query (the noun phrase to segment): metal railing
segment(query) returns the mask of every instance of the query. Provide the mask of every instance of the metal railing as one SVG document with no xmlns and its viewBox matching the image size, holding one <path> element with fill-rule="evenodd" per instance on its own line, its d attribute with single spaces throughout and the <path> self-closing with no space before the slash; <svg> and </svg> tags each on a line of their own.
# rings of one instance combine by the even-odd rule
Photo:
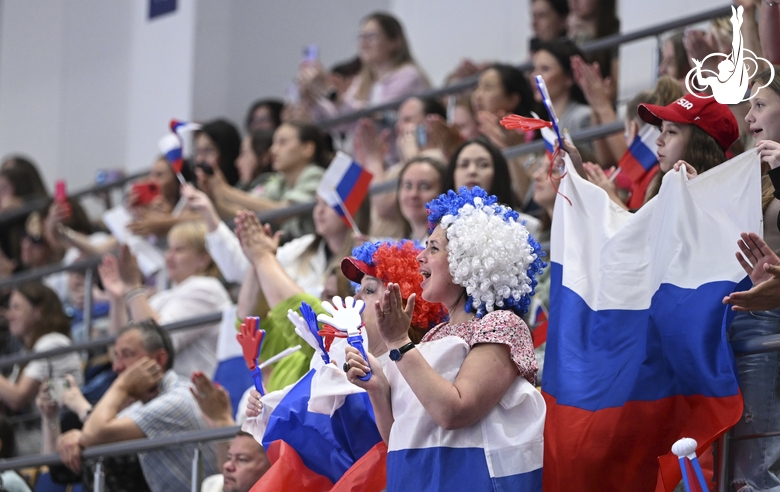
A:
<svg viewBox="0 0 780 492">
<path fill-rule="evenodd" d="M 623 44 L 659 35 L 675 29 L 720 17 L 731 15 L 731 8 L 729 4 L 706 11 L 624 34 L 616 34 L 583 44 L 581 48 L 585 54 L 617 47 Z M 318 125 L 324 128 L 328 128 L 351 122 L 378 112 L 393 110 L 397 109 L 405 100 L 411 97 L 426 97 L 435 98 L 460 93 L 476 87 L 479 75 L 475 75 L 448 86 L 425 91 L 415 94 L 407 95 L 392 101 L 356 111 L 319 122 Z M 531 69 L 533 65 L 529 60 L 515 67 L 524 71 Z"/>
<path fill-rule="evenodd" d="M 41 210 L 51 204 L 52 198 L 47 197 L 44 197 L 29 201 L 17 208 L 0 213 L 0 225 L 25 216 L 32 212 Z M 128 182 L 137 179 L 146 175 L 147 171 L 132 174 L 107 183 L 97 185 L 69 194 L 68 197 L 72 199 L 77 199 L 111 190 L 115 188 L 123 186 Z"/>
<path fill-rule="evenodd" d="M 115 336 L 110 336 L 66 346 L 40 352 L 0 357 L 0 369 L 29 362 L 33 360 L 50 358 L 74 352 L 102 348 L 114 343 L 117 337 Z M 222 312 L 217 312 L 163 325 L 161 328 L 169 332 L 173 332 L 193 328 L 207 324 L 219 322 L 222 318 Z"/>
<path fill-rule="evenodd" d="M 191 431 L 154 439 L 139 439 L 91 447 L 82 451 L 82 462 L 98 458 L 95 474 L 94 492 L 102 492 L 102 459 L 116 456 L 153 451 L 168 447 L 178 447 L 188 444 L 199 444 L 207 442 L 227 440 L 235 436 L 240 429 L 238 426 Z M 59 453 L 47 454 L 0 460 L 0 471 L 55 465 L 62 464 Z M 201 461 L 200 450 L 196 447 L 192 463 L 191 484 L 190 491 L 195 492 L 200 491 L 200 477 Z"/>
<path fill-rule="evenodd" d="M 582 51 L 586 53 L 617 47 L 623 44 L 659 35 L 678 28 L 724 16 L 731 15 L 730 4 L 699 13 L 628 33 L 609 36 L 583 44 Z M 408 97 L 440 97 L 459 93 L 475 88 L 478 78 L 476 74 L 449 86 L 429 90 L 407 96 L 385 103 L 352 112 L 319 122 L 318 125 L 323 128 L 328 128 L 351 122 L 378 112 L 397 109 Z M 70 198 L 80 198 L 84 196 L 109 190 L 123 185 L 129 181 L 144 176 L 146 172 L 126 176 L 114 182 L 99 185 L 70 194 Z M 0 214 L 0 224 L 17 218 L 44 207 L 49 203 L 51 199 L 41 199 L 28 203 L 17 209 Z M 531 61 L 526 61 L 516 67 L 522 70 L 532 69 Z"/>
<path fill-rule="evenodd" d="M 94 269 L 101 261 L 101 257 L 92 257 L 67 265 L 62 264 L 52 265 L 20 273 L 8 278 L 0 280 L 0 287 L 7 287 L 34 280 L 39 280 L 51 274 L 67 271 L 86 271 L 88 275 L 85 281 L 85 324 L 89 326 L 86 315 L 91 315 L 91 309 L 86 309 L 87 302 L 91 303 L 91 288 Z M 72 352 L 104 347 L 112 343 L 116 337 L 106 337 L 48 351 L 14 356 L 0 357 L 0 369 L 33 360 L 47 358 Z M 589 128 L 576 132 L 571 135 L 574 142 L 589 141 L 623 131 L 624 124 L 620 121 Z M 276 210 L 261 213 L 257 215 L 263 222 L 283 219 L 296 214 L 311 213 L 316 202 L 312 201 Z M 543 151 L 545 143 L 538 141 L 508 148 L 503 151 L 507 158 L 511 158 Z M 168 325 L 163 328 L 174 330 L 192 328 L 221 319 L 221 312 Z M 370 194 L 386 193 L 396 189 L 397 179 L 371 186 Z"/>
</svg>

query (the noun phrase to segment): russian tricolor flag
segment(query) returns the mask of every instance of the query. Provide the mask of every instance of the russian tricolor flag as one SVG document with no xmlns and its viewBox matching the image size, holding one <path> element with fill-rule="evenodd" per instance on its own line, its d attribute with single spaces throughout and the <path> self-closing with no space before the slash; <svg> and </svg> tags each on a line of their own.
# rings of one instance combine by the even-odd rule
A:
<svg viewBox="0 0 780 492">
<path fill-rule="evenodd" d="M 189 122 L 172 119 L 169 124 L 170 130 L 180 137 L 183 137 L 184 133 L 191 132 L 199 130 L 201 127 L 200 123 Z"/>
<path fill-rule="evenodd" d="M 179 174 L 182 170 L 183 164 L 183 155 L 182 144 L 178 136 L 169 132 L 158 141 L 158 147 L 160 151 L 174 171 Z"/>
<path fill-rule="evenodd" d="M 656 141 L 660 134 L 660 130 L 654 125 L 646 124 L 641 129 L 618 164 L 621 171 L 621 175 L 627 177 L 631 184 L 624 187 L 630 188 L 631 194 L 627 203 L 629 209 L 638 209 L 643 205 L 647 189 L 659 169 L 657 158 L 657 148 Z"/>
<path fill-rule="evenodd" d="M 547 127 L 539 129 L 545 146 L 545 152 L 547 156 L 552 163 L 554 150 L 554 145 L 557 140 L 557 137 L 553 129 Z"/>
<path fill-rule="evenodd" d="M 328 167 L 321 180 L 317 189 L 317 194 L 338 212 L 346 224 L 351 226 L 350 218 L 356 214 L 367 194 L 373 175 L 355 161 L 348 155 L 339 151 Z M 346 207 L 349 217 L 345 212 L 342 207 Z"/>
<path fill-rule="evenodd" d="M 517 492 L 538 492 L 541 488 L 545 407 L 543 398 L 532 384 L 519 376 L 497 405 L 475 425 L 459 429 L 444 430 L 435 423 L 393 363 L 384 370 L 393 390 L 391 394 L 395 423 L 392 427 L 388 446 L 387 469 L 387 492 L 460 490 L 472 492 L 512 491 Z M 416 347 L 435 371 L 452 383 L 470 350 L 468 344 L 458 336 L 450 336 L 421 344 Z"/>
<path fill-rule="evenodd" d="M 731 312 L 720 302 L 724 296 L 743 287 L 744 272 L 734 258 L 734 242 L 741 231 L 761 231 L 761 193 L 759 163 L 755 154 L 745 153 L 687 182 L 684 171 L 667 173 L 658 196 L 634 214 L 615 208 L 604 191 L 569 171 L 561 181 L 561 192 L 572 200 L 572 205 L 559 198 L 555 208 L 551 249 L 551 301 L 543 390 L 548 409 L 545 430 L 544 492 L 610 490 L 671 491 L 681 479 L 676 457 L 669 452 L 674 441 L 687 436 L 699 442 L 699 455 L 741 417 L 742 405 L 733 356 L 726 334 Z"/>
<path fill-rule="evenodd" d="M 189 122 L 184 122 L 174 119 L 169 123 L 170 130 L 174 133 L 167 134 L 158 141 L 158 147 L 160 151 L 169 163 L 176 174 L 181 173 L 184 161 L 183 156 L 183 135 L 187 132 L 195 131 L 201 128 L 200 124 Z"/>
<path fill-rule="evenodd" d="M 265 408 L 261 416 L 247 420 L 243 428 L 257 437 L 262 433 L 262 444 L 268 452 L 272 467 L 251 490 L 255 492 L 263 491 L 294 490 L 304 492 L 317 492 L 324 491 L 339 492 L 354 491 L 379 492 L 385 488 L 386 479 L 385 468 L 386 448 L 376 427 L 373 411 L 367 393 L 349 382 L 340 366 L 344 361 L 345 340 L 336 339 L 329 351 L 334 363 L 324 364 L 319 356 L 315 354 L 310 371 L 296 383 L 282 390 L 270 393 L 262 398 Z"/>
</svg>

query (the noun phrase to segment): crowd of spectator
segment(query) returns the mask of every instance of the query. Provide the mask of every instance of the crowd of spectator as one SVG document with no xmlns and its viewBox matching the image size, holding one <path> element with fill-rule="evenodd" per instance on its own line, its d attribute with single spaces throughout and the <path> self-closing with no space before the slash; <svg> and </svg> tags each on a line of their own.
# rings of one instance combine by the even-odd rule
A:
<svg viewBox="0 0 780 492">
<path fill-rule="evenodd" d="M 231 395 L 212 381 L 217 373 L 220 322 L 168 333 L 159 326 L 221 311 L 230 326 L 247 316 L 259 316 L 267 335 L 259 358 L 265 361 L 300 342 L 287 313 L 307 302 L 321 312 L 318 301 L 352 295 L 364 275 L 346 276 L 341 261 L 366 241 L 410 239 L 424 245 L 431 233 L 427 203 L 449 190 L 481 188 L 520 216 L 531 234 L 548 250 L 561 162 L 542 152 L 506 159 L 503 150 L 542 139 L 541 131 L 508 131 L 499 122 L 509 114 L 550 118 L 533 77 L 543 77 L 561 128 L 568 133 L 623 120 L 626 132 L 563 148 L 581 175 L 606 191 L 617 206 L 634 212 L 657 195 L 664 173 L 683 168 L 691 179 L 743 152 L 757 152 L 763 163 L 764 240 L 749 236 L 741 243 L 754 259 L 744 265 L 758 289 L 729 301 L 760 312 L 737 315 L 731 333 L 734 338 L 780 333 L 779 302 L 774 303 L 780 261 L 780 193 L 776 191 L 780 161 L 780 71 L 760 71 L 752 80 L 751 98 L 731 107 L 688 93 L 684 80 L 693 60 L 731 50 L 728 18 L 713 21 L 707 28 L 668 33 L 660 45 L 658 77 L 627 101 L 618 101 L 618 49 L 582 52 L 588 42 L 620 32 L 615 0 L 531 0 L 532 38 L 527 52 L 533 68 L 527 73 L 497 60 L 461 62 L 445 83 L 476 75 L 475 88 L 440 100 L 419 95 L 432 84 L 415 58 L 400 21 L 382 11 L 365 17 L 358 27 L 357 55 L 327 69 L 316 58 L 302 61 L 296 78 L 297 98 L 285 101 L 265 97 L 249 105 L 242 133 L 234 123 L 218 117 L 203 123 L 193 136 L 193 153 L 185 163 L 182 184 L 163 155 L 156 157 L 147 177 L 127 186 L 123 203 L 97 223 L 90 220 L 78 201 L 51 196 L 32 159 L 16 154 L 3 159 L 0 175 L 0 279 L 32 269 L 102 254 L 103 258 L 88 292 L 83 271 L 61 272 L 2 290 L 4 316 L 0 328 L 0 355 L 43 352 L 106 336 L 117 337 L 109 348 L 38 359 L 0 374 L 0 457 L 43 452 L 59 452 L 64 465 L 48 470 L 54 482 L 92 484 L 95 461 L 82 461 L 82 450 L 98 445 L 233 425 L 247 417 L 231 406 Z M 107 490 L 188 490 L 194 445 L 103 460 Z M 271 465 L 254 435 L 240 431 L 231 442 L 200 446 L 207 478 L 202 489 L 247 492 Z M 372 175 L 372 185 L 398 180 L 392 192 L 373 194 L 363 202 L 350 227 L 317 189 L 336 151 L 347 152 Z M 779 65 L 780 6 L 772 1 L 736 0 L 744 12 L 745 47 Z M 764 490 L 763 483 L 779 483 L 780 445 L 774 437 L 761 449 L 737 443 L 735 485 Z M 263 371 L 266 390 L 281 390 L 308 372 L 314 351 L 305 347 Z M 776 370 L 742 389 L 747 406 L 778 399 L 776 384 L 779 355 L 762 355 L 761 361 L 746 358 L 739 361 L 740 375 L 771 359 Z M 656 131 L 657 160 L 641 173 L 622 167 L 633 143 L 651 130 Z M 540 384 L 545 345 L 536 349 L 539 370 L 535 377 L 527 340 L 522 341 L 523 365 L 514 353 L 503 368 L 514 377 L 521 366 L 526 380 Z M 407 97 L 395 113 L 385 111 L 339 126 L 318 126 L 329 118 Z M 368 350 L 386 366 L 387 345 L 367 312 Z M 255 214 L 315 202 L 312 213 L 280 216 L 262 225 Z M 549 302 L 549 271 L 537 276 L 536 296 L 546 309 Z M 6 220 L 2 214 L 33 203 L 43 203 L 38 211 Z M 17 475 L 5 472 L 1 483 L 9 490 L 27 490 Z M 365 298 L 399 280 L 388 278 L 363 288 Z M 249 398 L 249 416 L 261 414 L 257 393 Z M 766 466 L 745 465 L 759 451 Z M 411 338 L 416 343 L 431 326 L 425 326 Z"/>
</svg>

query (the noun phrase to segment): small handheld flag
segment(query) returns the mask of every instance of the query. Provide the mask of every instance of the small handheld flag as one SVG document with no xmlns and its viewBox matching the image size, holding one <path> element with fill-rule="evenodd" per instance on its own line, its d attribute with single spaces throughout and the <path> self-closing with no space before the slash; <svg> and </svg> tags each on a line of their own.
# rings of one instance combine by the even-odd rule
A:
<svg viewBox="0 0 780 492">
<path fill-rule="evenodd" d="M 163 136 L 158 142 L 158 147 L 160 151 L 166 159 L 182 185 L 184 183 L 184 179 L 181 173 L 183 166 L 183 155 L 181 141 L 175 134 L 170 133 Z"/>
<path fill-rule="evenodd" d="M 250 369 L 254 382 L 255 388 L 262 396 L 264 394 L 261 369 L 258 365 L 257 361 L 266 332 L 258 329 L 260 321 L 260 317 L 246 317 L 244 322 L 240 327 L 240 332 L 237 336 L 237 339 L 242 348 L 243 355 L 248 368 Z"/>
<path fill-rule="evenodd" d="M 652 169 L 657 163 L 657 148 L 656 141 L 660 134 L 659 129 L 653 125 L 647 124 L 637 134 L 619 163 L 620 169 L 634 182 L 640 181 L 644 175 Z"/>
<path fill-rule="evenodd" d="M 181 184 L 185 184 L 185 180 L 182 174 L 183 162 L 183 135 L 187 132 L 195 131 L 201 128 L 200 124 L 172 119 L 169 124 L 169 128 L 173 134 L 165 135 L 158 143 L 158 147 L 170 164 Z"/>
<path fill-rule="evenodd" d="M 550 96 L 543 78 L 538 74 L 535 79 L 544 104 L 550 117 L 552 126 L 558 138 L 559 148 L 564 149 L 562 134 L 558 125 L 559 121 L 555 113 Z"/>
<path fill-rule="evenodd" d="M 317 193 L 326 203 L 337 211 L 347 225 L 351 227 L 356 234 L 361 234 L 353 218 L 367 195 L 373 175 L 357 163 L 348 155 L 339 151 L 336 156 L 331 162 L 322 178 L 317 189 Z"/>
<path fill-rule="evenodd" d="M 169 124 L 170 130 L 181 138 L 183 137 L 184 133 L 200 130 L 201 126 L 199 123 L 181 121 L 176 119 L 172 119 Z"/>
</svg>

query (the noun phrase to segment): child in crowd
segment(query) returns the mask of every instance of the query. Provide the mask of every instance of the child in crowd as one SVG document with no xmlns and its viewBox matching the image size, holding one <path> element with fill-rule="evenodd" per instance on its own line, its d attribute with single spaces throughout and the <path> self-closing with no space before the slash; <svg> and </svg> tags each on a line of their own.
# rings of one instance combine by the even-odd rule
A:
<svg viewBox="0 0 780 492">
<path fill-rule="evenodd" d="M 757 142 L 756 149 L 747 152 L 756 152 L 764 165 L 769 167 L 768 176 L 764 178 L 762 203 L 764 211 L 763 236 L 769 248 L 776 253 L 780 252 L 780 196 L 780 125 L 780 66 L 776 66 L 773 79 L 769 70 L 764 71 L 755 76 L 751 83 L 750 110 L 745 119 Z M 776 411 L 780 397 L 778 386 L 780 379 L 780 353 L 776 352 L 763 353 L 738 356 L 736 360 L 745 408 L 743 416 L 733 429 L 736 437 L 774 432 L 780 425 L 780 414 Z M 732 441 L 732 482 L 737 490 L 768 490 L 780 483 L 777 466 L 780 461 L 780 437 Z M 764 311 L 737 312 L 728 334 L 733 341 L 780 334 L 780 308 Z M 751 262 L 754 266 L 757 262 L 751 258 Z"/>
</svg>

